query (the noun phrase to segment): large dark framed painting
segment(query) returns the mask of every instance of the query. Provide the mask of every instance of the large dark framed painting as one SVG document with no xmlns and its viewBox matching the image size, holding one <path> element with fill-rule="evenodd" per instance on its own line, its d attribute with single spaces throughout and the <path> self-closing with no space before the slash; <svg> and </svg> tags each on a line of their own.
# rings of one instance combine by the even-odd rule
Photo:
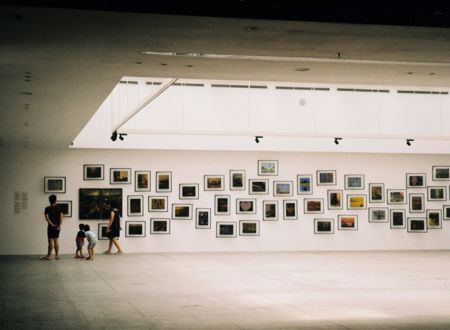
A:
<svg viewBox="0 0 450 330">
<path fill-rule="evenodd" d="M 79 191 L 79 220 L 106 220 L 109 218 L 109 214 L 110 206 L 113 201 L 117 203 L 119 211 L 122 216 L 122 189 L 118 188 L 111 189 L 95 188 L 80 188 Z"/>
</svg>

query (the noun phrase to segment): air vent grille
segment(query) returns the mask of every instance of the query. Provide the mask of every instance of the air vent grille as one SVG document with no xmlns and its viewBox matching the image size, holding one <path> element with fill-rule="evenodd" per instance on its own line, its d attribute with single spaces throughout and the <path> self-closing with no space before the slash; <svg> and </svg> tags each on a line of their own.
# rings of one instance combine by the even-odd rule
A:
<svg viewBox="0 0 450 330">
<path fill-rule="evenodd" d="M 437 95 L 439 94 L 443 95 L 447 95 L 450 93 L 446 91 L 430 91 L 412 90 L 397 90 L 397 93 L 400 94 L 430 94 Z"/>
<path fill-rule="evenodd" d="M 139 83 L 136 81 L 120 81 L 120 84 L 131 84 L 136 85 Z"/>
<path fill-rule="evenodd" d="M 161 82 L 150 82 L 148 81 L 147 80 L 146 85 L 160 85 L 163 83 Z"/>
<path fill-rule="evenodd" d="M 285 86 L 277 86 L 274 88 L 281 90 L 308 90 L 325 91 L 329 91 L 330 89 L 331 88 L 319 87 L 303 87 Z"/>
<path fill-rule="evenodd" d="M 389 90 L 381 89 L 372 89 L 354 88 L 337 88 L 337 91 L 340 92 L 362 92 L 379 93 L 387 93 L 391 92 Z"/>
<path fill-rule="evenodd" d="M 245 89 L 250 88 L 267 88 L 267 86 L 259 85 L 249 85 L 225 84 L 211 84 L 211 87 L 216 88 L 241 88 Z"/>
</svg>

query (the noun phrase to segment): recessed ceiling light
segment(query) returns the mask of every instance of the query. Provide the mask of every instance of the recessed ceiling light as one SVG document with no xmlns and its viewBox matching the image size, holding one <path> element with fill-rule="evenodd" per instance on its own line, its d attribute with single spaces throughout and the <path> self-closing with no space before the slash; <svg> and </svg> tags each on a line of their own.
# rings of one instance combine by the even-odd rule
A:
<svg viewBox="0 0 450 330">
<path fill-rule="evenodd" d="M 20 92 L 21 95 L 33 95 L 33 93 L 31 92 Z"/>
<path fill-rule="evenodd" d="M 296 68 L 295 70 L 300 72 L 304 72 L 312 70 L 310 68 L 302 67 L 299 68 Z"/>
<path fill-rule="evenodd" d="M 193 65 L 189 64 L 187 65 L 185 66 L 187 67 L 193 67 Z"/>
<path fill-rule="evenodd" d="M 343 52 L 336 52 L 336 56 L 339 60 L 340 59 L 343 57 Z"/>
<path fill-rule="evenodd" d="M 167 63 L 161 63 L 161 66 L 167 66 Z"/>
<path fill-rule="evenodd" d="M 412 75 L 414 73 L 412 72 L 407 72 L 408 75 Z"/>
<path fill-rule="evenodd" d="M 258 29 L 256 26 L 247 26 L 245 29 L 249 31 L 254 31 Z"/>
<path fill-rule="evenodd" d="M 429 73 L 429 75 L 435 75 L 435 73 L 431 72 L 433 73 Z"/>
<path fill-rule="evenodd" d="M 142 62 L 138 61 L 136 61 L 135 64 L 142 64 Z"/>
</svg>

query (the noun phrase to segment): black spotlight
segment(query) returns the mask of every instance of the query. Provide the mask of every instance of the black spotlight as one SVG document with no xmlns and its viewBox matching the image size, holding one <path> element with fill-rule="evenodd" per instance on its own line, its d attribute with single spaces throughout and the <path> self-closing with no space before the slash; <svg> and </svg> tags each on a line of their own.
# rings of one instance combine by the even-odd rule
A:
<svg viewBox="0 0 450 330">
<path fill-rule="evenodd" d="M 260 143 L 260 139 L 264 138 L 262 137 L 264 136 L 255 136 L 255 141 L 256 143 Z"/>
<path fill-rule="evenodd" d="M 111 136 L 111 140 L 113 141 L 116 141 L 117 139 L 117 131 L 114 131 Z"/>
<path fill-rule="evenodd" d="M 335 137 L 334 139 L 334 143 L 337 145 L 339 145 L 339 141 L 343 139 L 340 137 Z"/>
<path fill-rule="evenodd" d="M 415 139 L 406 139 L 406 142 L 407 146 L 411 146 L 411 142 L 415 141 L 413 140 Z"/>
<path fill-rule="evenodd" d="M 128 135 L 125 133 L 119 133 L 119 138 L 122 142 L 124 140 L 124 136 Z"/>
</svg>

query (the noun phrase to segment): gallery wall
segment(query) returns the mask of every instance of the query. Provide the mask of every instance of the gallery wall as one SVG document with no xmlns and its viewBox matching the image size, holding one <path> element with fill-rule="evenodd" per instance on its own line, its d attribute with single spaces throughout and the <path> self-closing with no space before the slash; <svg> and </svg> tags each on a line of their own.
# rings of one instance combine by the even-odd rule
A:
<svg viewBox="0 0 450 330">
<path fill-rule="evenodd" d="M 57 193 L 59 200 L 70 201 L 72 205 L 72 216 L 65 218 L 60 240 L 62 253 L 75 253 L 75 238 L 80 222 L 87 223 L 97 232 L 99 223 L 106 223 L 105 220 L 79 220 L 79 188 L 121 188 L 123 193 L 123 205 L 122 228 L 126 228 L 126 221 L 140 221 L 145 223 L 145 237 L 125 237 L 125 229 L 121 233 L 120 241 L 125 252 L 200 252 L 221 251 L 378 250 L 449 249 L 450 221 L 441 219 L 439 228 L 429 228 L 423 232 L 409 232 L 407 227 L 392 229 L 390 219 L 386 222 L 369 222 L 368 215 L 371 207 L 405 210 L 406 218 L 426 219 L 426 210 L 443 210 L 445 205 L 449 205 L 449 181 L 433 181 L 432 174 L 433 166 L 450 167 L 450 155 L 412 155 L 390 154 L 238 152 L 188 151 L 95 150 L 1 150 L 2 188 L 0 194 L 3 209 L 0 215 L 1 230 L 0 254 L 44 254 L 46 250 L 46 225 L 43 213 L 48 203 L 49 193 L 44 193 L 44 177 L 65 177 L 65 193 Z M 405 204 L 389 204 L 387 199 L 382 203 L 368 203 L 369 183 L 384 183 L 384 190 L 403 190 L 407 196 L 411 193 L 423 193 L 425 198 L 424 213 L 410 213 L 408 197 Z M 155 174 L 164 171 L 172 172 L 172 192 L 158 193 L 155 188 Z M 191 220 L 173 220 L 171 207 L 173 203 L 192 204 L 193 215 Z M 135 192 L 134 171 L 151 171 L 150 191 Z M 131 170 L 130 184 L 110 184 L 110 168 L 126 168 Z M 245 170 L 246 190 L 230 190 L 229 170 Z M 148 212 L 148 196 L 168 196 L 168 212 Z M 195 215 L 196 208 L 211 208 L 211 229 L 197 229 Z M 127 216 L 127 199 L 129 195 L 143 197 L 143 216 Z M 104 180 L 84 180 L 83 167 L 87 164 L 98 164 L 104 166 Z M 224 177 L 224 191 L 204 191 L 204 175 L 220 175 Z M 258 160 L 277 160 L 279 172 L 274 176 L 258 176 Z M 312 175 L 313 193 L 309 195 L 297 195 L 297 178 L 299 174 Z M 216 215 L 214 211 L 215 205 L 215 195 L 229 195 L 231 203 L 230 215 Z M 339 210 L 329 210 L 327 206 L 327 193 L 330 189 L 343 191 L 343 207 Z M 152 218 L 170 219 L 170 234 L 150 234 L 150 222 Z M 249 179 L 267 179 L 269 191 L 266 195 L 249 195 Z M 278 221 L 263 221 L 263 201 L 278 201 Z M 256 220 L 259 225 L 259 236 L 240 236 L 239 223 L 243 220 Z M 348 210 L 346 197 L 350 194 L 361 194 L 367 196 L 367 205 L 362 210 Z M 236 223 L 236 237 L 217 238 L 216 227 L 217 222 L 227 222 Z M 304 214 L 304 198 L 324 199 L 323 213 Z M 274 181 L 293 181 L 293 192 L 291 196 L 274 197 Z M 346 190 L 344 183 L 345 175 L 364 175 L 364 190 Z M 333 170 L 336 174 L 336 185 L 317 186 L 317 170 Z M 255 214 L 236 214 L 236 199 L 253 199 L 256 203 Z M 179 184 L 198 184 L 198 199 L 180 200 Z M 283 220 L 283 200 L 296 200 L 298 207 L 297 220 Z M 339 215 L 357 215 L 357 230 L 340 230 L 338 224 Z M 425 174 L 425 188 L 406 188 L 406 177 L 408 173 Z M 331 219 L 334 226 L 332 233 L 315 233 L 314 219 Z M 430 187 L 445 187 L 445 200 L 428 201 L 428 192 Z M 95 251 L 100 252 L 106 249 L 107 241 L 101 240 Z"/>
</svg>

